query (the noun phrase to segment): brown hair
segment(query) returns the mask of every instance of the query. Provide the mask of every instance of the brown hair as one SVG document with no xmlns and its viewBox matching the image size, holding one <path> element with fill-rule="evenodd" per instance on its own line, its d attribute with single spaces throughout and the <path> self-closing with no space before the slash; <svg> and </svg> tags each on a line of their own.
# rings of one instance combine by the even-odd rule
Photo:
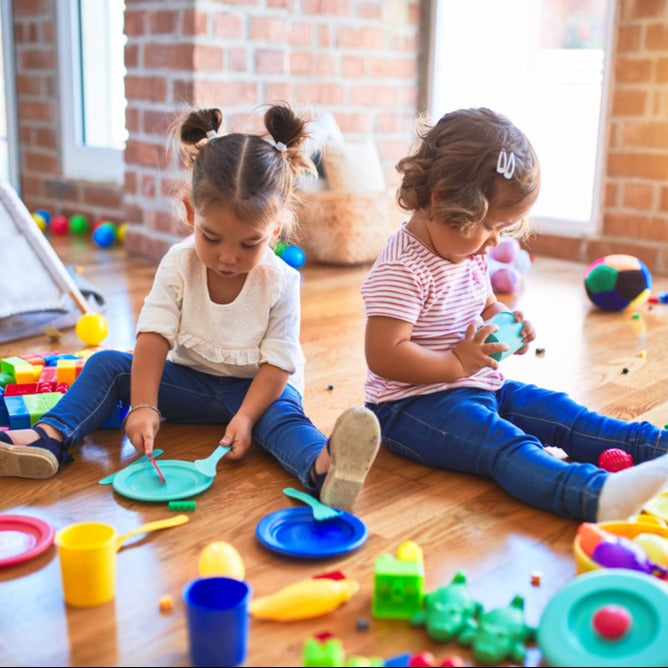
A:
<svg viewBox="0 0 668 668">
<path fill-rule="evenodd" d="M 529 140 L 507 117 L 485 108 L 473 108 L 454 111 L 446 114 L 432 127 L 424 117 L 418 120 L 417 132 L 418 144 L 413 152 L 399 161 L 396 167 L 403 177 L 397 193 L 398 204 L 406 211 L 424 210 L 445 223 L 465 233 L 485 218 L 494 197 L 500 194 L 502 183 L 504 200 L 493 204 L 504 208 L 525 205 L 528 209 L 534 204 L 539 194 L 541 179 L 538 158 Z M 497 170 L 502 150 L 506 159 L 513 153 L 514 169 L 509 179 Z M 523 220 L 510 232 L 516 236 L 523 236 L 528 228 L 528 220 Z"/>
<path fill-rule="evenodd" d="M 254 222 L 267 221 L 278 217 L 282 226 L 282 233 L 286 236 L 294 229 L 296 197 L 294 186 L 295 176 L 303 172 L 315 174 L 315 168 L 311 160 L 300 149 L 307 136 L 305 122 L 286 103 L 269 106 L 263 118 L 268 138 L 257 134 L 235 133 L 217 135 L 223 119 L 223 113 L 217 108 L 191 110 L 178 119 L 174 130 L 184 165 L 192 170 L 190 185 L 182 190 L 181 195 L 190 198 L 195 209 L 202 211 L 212 203 L 229 207 L 237 218 Z"/>
</svg>

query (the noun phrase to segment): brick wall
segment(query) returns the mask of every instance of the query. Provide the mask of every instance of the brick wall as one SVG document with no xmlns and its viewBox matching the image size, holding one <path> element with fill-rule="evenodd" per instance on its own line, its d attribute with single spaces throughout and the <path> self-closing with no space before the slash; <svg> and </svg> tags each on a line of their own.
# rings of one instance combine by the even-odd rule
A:
<svg viewBox="0 0 668 668">
<path fill-rule="evenodd" d="M 422 106 L 421 74 L 423 70 L 428 0 L 232 0 L 224 3 L 199 0 L 126 0 L 128 131 L 125 183 L 121 186 L 63 179 L 59 156 L 59 120 L 55 0 L 21 0 L 14 3 L 22 194 L 29 209 L 42 207 L 68 215 L 75 212 L 132 222 L 126 241 L 129 251 L 158 259 L 168 246 L 185 232 L 176 221 L 171 204 L 171 185 L 182 175 L 166 153 L 166 131 L 173 117 L 186 103 L 221 106 L 226 114 L 224 130 L 248 127 L 248 113 L 263 103 L 284 99 L 311 116 L 330 110 L 350 140 L 371 136 L 379 148 L 389 183 L 396 183 L 392 167 L 410 146 L 415 109 Z M 532 252 L 587 261 L 613 251 L 641 256 L 653 272 L 668 274 L 668 0 L 618 0 L 615 20 L 600 232 L 587 237 L 539 236 L 529 246 Z"/>
<path fill-rule="evenodd" d="M 174 158 L 165 154 L 165 132 L 175 114 L 183 110 L 185 102 L 198 106 L 220 106 L 224 114 L 223 131 L 259 130 L 263 103 L 286 100 L 309 117 L 331 110 L 347 139 L 374 138 L 390 179 L 395 158 L 406 151 L 417 104 L 420 1 L 388 2 L 384 0 L 265 0 L 210 3 L 183 0 L 164 3 L 147 0 L 128 0 L 126 4 L 127 125 L 130 135 L 126 150 L 125 216 L 128 221 L 142 225 L 129 227 L 125 241 L 131 251 L 158 258 L 174 240 L 185 233 L 174 217 L 170 192 L 175 179 L 182 177 Z"/>
<path fill-rule="evenodd" d="M 656 274 L 668 274 L 668 0 L 618 0 L 616 9 L 611 75 L 606 126 L 606 150 L 601 212 L 600 233 L 591 236 L 569 237 L 541 235 L 530 244 L 531 252 L 589 262 L 609 253 L 625 253 L 639 256 Z"/>
</svg>

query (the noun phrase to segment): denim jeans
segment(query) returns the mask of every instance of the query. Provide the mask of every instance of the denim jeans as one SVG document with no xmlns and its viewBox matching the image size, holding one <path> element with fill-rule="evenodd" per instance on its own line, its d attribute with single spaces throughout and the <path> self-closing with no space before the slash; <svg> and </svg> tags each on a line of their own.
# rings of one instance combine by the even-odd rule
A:
<svg viewBox="0 0 668 668">
<path fill-rule="evenodd" d="M 461 388 L 375 404 L 367 403 L 367 407 L 375 413 L 381 423 L 383 444 L 392 452 L 428 466 L 459 471 L 490 477 L 512 496 L 530 505 L 581 521 L 595 521 L 601 489 L 609 473 L 596 465 L 600 453 L 609 448 L 619 448 L 631 454 L 636 464 L 668 453 L 668 433 L 647 422 L 627 422 L 598 414 L 576 403 L 565 394 L 514 381 L 507 381 L 495 392 L 471 388 Z M 572 461 L 567 462 L 551 455 L 543 446 L 555 446 L 564 450 Z"/>
<path fill-rule="evenodd" d="M 132 360 L 131 353 L 109 350 L 97 352 L 87 360 L 79 376 L 51 411 L 42 416 L 38 422 L 50 424 L 64 434 L 64 447 L 70 448 L 101 425 L 118 400 L 130 403 L 130 375 Z M 167 421 L 192 424 L 211 423 L 227 424 L 238 410 L 251 383 L 251 379 L 217 376 L 204 373 L 166 361 L 159 390 L 158 405 L 163 416 Z M 309 469 L 328 440 L 304 414 L 301 395 L 295 388 L 288 384 L 280 397 L 271 404 L 255 425 L 252 432 L 253 442 L 274 456 L 287 471 L 299 479 L 307 489 L 314 489 L 309 477 Z"/>
</svg>

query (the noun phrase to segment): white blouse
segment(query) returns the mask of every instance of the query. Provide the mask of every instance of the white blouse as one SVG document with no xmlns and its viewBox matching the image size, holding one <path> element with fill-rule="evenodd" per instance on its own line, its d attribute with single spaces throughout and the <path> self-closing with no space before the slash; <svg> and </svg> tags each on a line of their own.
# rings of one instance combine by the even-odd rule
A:
<svg viewBox="0 0 668 668">
<path fill-rule="evenodd" d="M 300 273 L 281 259 L 269 247 L 260 264 L 248 274 L 239 295 L 230 304 L 217 304 L 209 296 L 206 268 L 196 254 L 192 241 L 175 244 L 163 257 L 158 267 L 151 290 L 146 298 L 138 319 L 136 332 L 153 332 L 162 335 L 170 344 L 169 360 L 209 374 L 242 378 L 254 378 L 261 364 L 269 363 L 290 373 L 289 382 L 303 395 L 305 361 L 300 342 Z"/>
</svg>

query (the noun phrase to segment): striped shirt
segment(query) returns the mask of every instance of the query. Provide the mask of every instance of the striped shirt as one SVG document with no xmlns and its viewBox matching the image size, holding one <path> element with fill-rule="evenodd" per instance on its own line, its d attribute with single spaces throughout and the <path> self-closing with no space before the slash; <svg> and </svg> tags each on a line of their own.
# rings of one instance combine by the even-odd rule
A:
<svg viewBox="0 0 668 668">
<path fill-rule="evenodd" d="M 399 319 L 413 325 L 411 341 L 433 350 L 446 351 L 456 346 L 464 337 L 467 326 L 473 321 L 478 327 L 483 324 L 481 314 L 492 291 L 486 255 L 475 255 L 472 259 L 459 263 L 452 263 L 440 257 L 404 227 L 390 237 L 385 247 L 373 265 L 361 288 L 366 317 L 379 316 Z M 383 402 L 465 386 L 493 390 L 502 386 L 505 378 L 500 371 L 485 367 L 470 376 L 450 383 L 412 384 L 385 379 L 368 370 L 365 385 L 365 401 L 373 403 Z"/>
</svg>

